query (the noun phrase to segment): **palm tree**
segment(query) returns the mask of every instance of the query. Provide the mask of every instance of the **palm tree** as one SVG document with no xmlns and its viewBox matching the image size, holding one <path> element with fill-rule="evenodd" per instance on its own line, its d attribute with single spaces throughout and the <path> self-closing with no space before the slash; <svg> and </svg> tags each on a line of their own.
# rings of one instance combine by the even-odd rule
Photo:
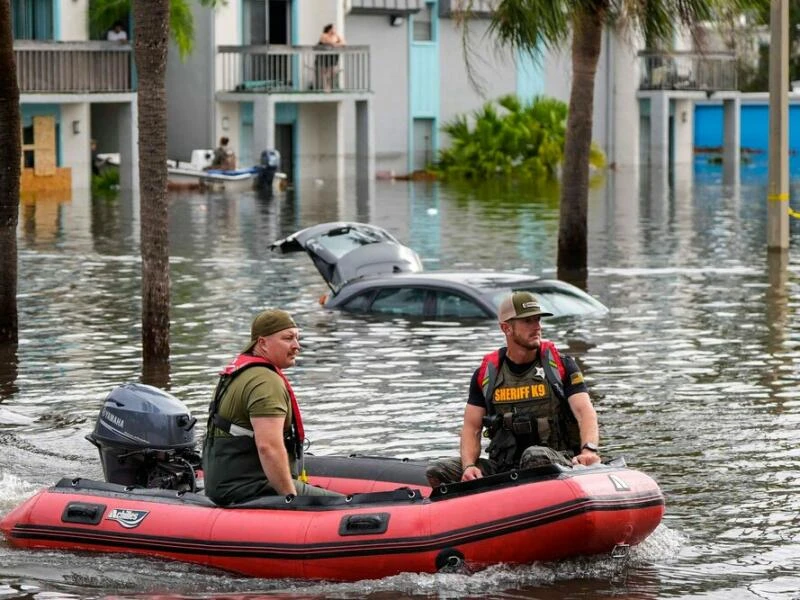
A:
<svg viewBox="0 0 800 600">
<path fill-rule="evenodd" d="M 0 347 L 16 349 L 18 341 L 18 317 L 16 297 L 17 287 L 17 246 L 16 233 L 18 221 L 20 181 L 21 148 L 20 127 L 19 92 L 14 56 L 10 4 L 9 0 L 0 0 L 0 256 L 2 260 L 0 264 Z"/>
<path fill-rule="evenodd" d="M 135 24 L 134 49 L 138 76 L 139 164 L 142 277 L 142 331 L 143 381 L 163 387 L 167 383 L 169 371 L 170 285 L 167 186 L 167 137 L 166 71 L 169 36 L 171 32 L 182 56 L 192 48 L 193 32 L 191 14 L 185 0 L 134 0 L 133 15 Z M 214 0 L 200 0 L 205 5 L 214 5 Z"/>
<path fill-rule="evenodd" d="M 587 221 L 590 154 L 595 77 L 603 31 L 608 26 L 638 34 L 647 34 L 649 40 L 670 40 L 678 28 L 689 27 L 703 21 L 714 21 L 716 8 L 722 6 L 728 11 L 743 11 L 769 2 L 763 0 L 498 0 L 491 22 L 489 31 L 501 45 L 539 57 L 546 51 L 559 48 L 571 41 L 572 82 L 568 112 L 563 168 L 558 247 L 558 277 L 586 288 L 588 246 L 587 241 Z M 463 0 L 466 16 L 474 8 L 475 0 Z"/>
<path fill-rule="evenodd" d="M 167 188 L 166 90 L 165 81 L 169 33 L 169 0 L 136 0 L 133 4 L 135 25 L 134 48 L 138 77 L 139 165 L 142 274 L 142 332 L 144 380 L 162 386 L 165 382 L 158 377 L 151 379 L 148 373 L 164 373 L 169 360 L 169 318 L 170 296 Z"/>
</svg>

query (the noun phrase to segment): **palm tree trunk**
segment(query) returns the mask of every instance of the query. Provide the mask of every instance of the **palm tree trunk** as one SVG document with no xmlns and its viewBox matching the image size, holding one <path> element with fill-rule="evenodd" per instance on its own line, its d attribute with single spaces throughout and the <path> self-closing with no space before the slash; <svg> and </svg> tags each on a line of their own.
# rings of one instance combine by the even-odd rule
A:
<svg viewBox="0 0 800 600">
<path fill-rule="evenodd" d="M 142 324 L 143 378 L 147 384 L 164 385 L 164 381 L 148 381 L 150 373 L 162 373 L 169 360 L 170 294 L 166 151 L 166 91 L 165 80 L 167 59 L 169 0 L 133 0 L 135 29 L 134 42 L 138 79 L 140 200 L 142 274 Z"/>
<path fill-rule="evenodd" d="M 589 170 L 589 158 L 592 136 L 593 108 L 595 75 L 601 48 L 603 17 L 602 10 L 592 14 L 583 13 L 574 23 L 572 49 L 572 61 L 573 79 L 571 89 L 564 153 L 557 264 L 557 275 L 559 279 L 567 281 L 585 289 L 587 278 L 587 258 L 588 254 L 587 225 Z"/>
<path fill-rule="evenodd" d="M 17 280 L 17 248 L 16 233 L 18 221 L 20 188 L 21 138 L 19 96 L 16 68 L 14 58 L 10 4 L 9 0 L 0 0 L 0 346 L 16 348 L 18 341 Z"/>
</svg>

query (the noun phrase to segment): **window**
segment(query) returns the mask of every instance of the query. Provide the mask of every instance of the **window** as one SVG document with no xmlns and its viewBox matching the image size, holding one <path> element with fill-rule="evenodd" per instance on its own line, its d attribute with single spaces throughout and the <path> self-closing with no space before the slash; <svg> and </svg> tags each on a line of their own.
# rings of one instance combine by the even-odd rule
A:
<svg viewBox="0 0 800 600">
<path fill-rule="evenodd" d="M 436 305 L 435 318 L 478 318 L 482 319 L 487 318 L 486 312 L 482 309 L 471 300 L 455 293 L 443 291 L 435 291 Z"/>
<path fill-rule="evenodd" d="M 54 36 L 53 17 L 53 0 L 11 0 L 12 22 L 12 32 L 14 39 L 43 40 L 52 40 Z"/>
<path fill-rule="evenodd" d="M 418 41 L 427 42 L 434 41 L 433 36 L 433 4 L 425 3 L 424 8 L 417 13 L 413 15 L 412 19 L 413 25 L 413 40 Z"/>
<path fill-rule="evenodd" d="M 363 314 L 367 312 L 373 295 L 373 291 L 368 291 L 368 292 L 360 294 L 351 299 L 342 306 L 342 309 L 346 311 L 359 314 Z"/>
<path fill-rule="evenodd" d="M 415 288 L 388 288 L 380 291 L 372 304 L 370 312 L 378 314 L 400 315 L 413 316 L 424 316 L 424 308 L 427 291 L 423 289 Z"/>
</svg>

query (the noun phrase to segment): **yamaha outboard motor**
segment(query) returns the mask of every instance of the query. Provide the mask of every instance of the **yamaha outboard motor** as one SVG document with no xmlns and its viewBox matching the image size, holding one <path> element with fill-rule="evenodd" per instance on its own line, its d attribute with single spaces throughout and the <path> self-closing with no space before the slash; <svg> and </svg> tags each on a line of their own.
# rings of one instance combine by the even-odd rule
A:
<svg viewBox="0 0 800 600">
<path fill-rule="evenodd" d="M 272 149 L 262 151 L 259 164 L 260 170 L 258 176 L 258 185 L 262 190 L 271 191 L 274 177 L 280 166 L 280 155 L 279 151 Z"/>
<path fill-rule="evenodd" d="M 197 491 L 196 471 L 200 466 L 201 458 L 195 451 L 194 428 L 196 421 L 182 402 L 170 394 L 151 386 L 140 384 L 126 384 L 116 388 L 106 397 L 93 431 L 85 437 L 98 448 L 106 481 L 126 485 L 163 488 L 184 491 Z"/>
</svg>

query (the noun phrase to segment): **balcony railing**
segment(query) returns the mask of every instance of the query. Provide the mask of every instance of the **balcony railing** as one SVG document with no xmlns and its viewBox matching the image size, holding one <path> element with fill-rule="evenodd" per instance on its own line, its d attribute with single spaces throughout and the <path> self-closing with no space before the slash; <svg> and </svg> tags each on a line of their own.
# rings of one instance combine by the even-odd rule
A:
<svg viewBox="0 0 800 600">
<path fill-rule="evenodd" d="M 399 15 L 404 15 L 416 13 L 425 8 L 426 0 L 351 0 L 351 12 L 354 14 L 376 14 Z"/>
<path fill-rule="evenodd" d="M 736 58 L 734 53 L 714 53 L 702 54 L 691 52 L 645 52 L 638 53 L 641 63 L 641 71 L 640 90 L 697 90 L 701 91 L 734 90 L 738 89 Z"/>
<path fill-rule="evenodd" d="M 499 0 L 439 0 L 439 16 L 443 18 L 451 18 L 463 13 L 468 13 L 473 17 L 480 17 L 487 18 L 491 16 L 498 1 Z"/>
<path fill-rule="evenodd" d="M 16 40 L 13 45 L 18 77 L 18 82 L 21 93 L 84 93 L 127 92 L 132 91 L 131 70 L 131 49 L 130 45 L 104 41 L 70 42 Z"/>
<path fill-rule="evenodd" d="M 370 92 L 370 52 L 368 46 L 345 46 L 334 49 L 322 49 L 317 46 L 218 46 L 218 72 L 222 74 L 217 90 L 230 92 L 273 93 L 304 93 L 325 91 L 348 92 Z"/>
</svg>

